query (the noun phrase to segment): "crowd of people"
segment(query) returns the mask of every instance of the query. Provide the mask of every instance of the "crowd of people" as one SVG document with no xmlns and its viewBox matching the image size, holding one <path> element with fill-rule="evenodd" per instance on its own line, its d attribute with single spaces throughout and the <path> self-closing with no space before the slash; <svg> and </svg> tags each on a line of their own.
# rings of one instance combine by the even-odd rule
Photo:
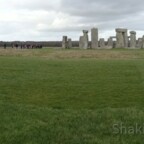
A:
<svg viewBox="0 0 144 144">
<path fill-rule="evenodd" d="M 43 46 L 39 44 L 11 44 L 12 49 L 13 48 L 20 49 L 39 49 L 43 48 Z M 6 49 L 8 47 L 6 43 L 4 43 L 3 47 L 4 45 L 4 49 Z"/>
</svg>

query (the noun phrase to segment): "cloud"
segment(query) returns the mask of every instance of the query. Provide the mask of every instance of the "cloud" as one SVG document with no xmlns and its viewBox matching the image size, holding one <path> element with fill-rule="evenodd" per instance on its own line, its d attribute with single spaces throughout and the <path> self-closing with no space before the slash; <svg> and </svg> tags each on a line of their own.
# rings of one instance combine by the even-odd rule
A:
<svg viewBox="0 0 144 144">
<path fill-rule="evenodd" d="M 1 5 L 0 6 L 0 40 L 57 40 L 61 40 L 62 35 L 67 35 L 75 40 L 78 40 L 81 34 L 83 29 L 87 29 L 89 30 L 93 27 L 99 27 L 100 36 L 106 38 L 111 35 L 115 35 L 115 28 L 124 27 L 129 29 L 138 31 L 138 36 L 142 36 L 144 32 L 144 24 L 143 20 L 144 12 L 143 8 L 144 0 L 132 0 L 134 1 L 129 0 L 125 1 L 126 0 L 100 0 L 102 1 L 96 0 L 53 0 L 55 1 L 47 0 L 0 0 Z"/>
</svg>

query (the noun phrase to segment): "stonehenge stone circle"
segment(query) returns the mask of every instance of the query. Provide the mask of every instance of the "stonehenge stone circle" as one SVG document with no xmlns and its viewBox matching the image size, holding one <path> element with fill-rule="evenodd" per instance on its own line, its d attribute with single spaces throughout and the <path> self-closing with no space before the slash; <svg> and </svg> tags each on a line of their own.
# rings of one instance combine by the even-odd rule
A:
<svg viewBox="0 0 144 144">
<path fill-rule="evenodd" d="M 91 42 L 89 42 L 88 31 L 89 30 L 83 30 L 83 34 L 79 39 L 79 48 L 82 49 L 89 49 L 87 48 L 96 49 L 105 49 L 120 48 L 124 48 L 129 49 L 127 48 L 134 49 L 139 49 L 143 48 L 144 50 L 144 36 L 140 38 L 137 39 L 136 36 L 136 31 L 130 31 L 128 36 L 128 29 L 120 28 L 115 29 L 116 35 L 117 36 L 110 36 L 106 42 L 103 37 L 99 39 L 99 37 L 98 28 L 92 28 L 91 31 Z M 72 48 L 72 44 L 73 44 L 71 39 L 66 36 L 63 36 L 62 44 L 62 48 L 66 49 L 67 48 Z M 75 44 L 74 42 L 74 46 L 78 45 L 77 41 Z"/>
</svg>

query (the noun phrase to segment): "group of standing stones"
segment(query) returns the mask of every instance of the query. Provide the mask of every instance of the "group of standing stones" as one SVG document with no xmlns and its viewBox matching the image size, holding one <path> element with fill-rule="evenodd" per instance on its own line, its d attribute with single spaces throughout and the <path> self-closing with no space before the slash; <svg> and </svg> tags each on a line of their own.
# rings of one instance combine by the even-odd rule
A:
<svg viewBox="0 0 144 144">
<path fill-rule="evenodd" d="M 144 48 L 144 35 L 142 38 L 136 39 L 136 32 L 134 31 L 130 31 L 130 36 L 128 36 L 128 31 L 127 29 L 117 28 L 116 31 L 116 36 L 113 36 L 109 37 L 107 41 L 104 40 L 104 38 L 101 38 L 99 39 L 98 29 L 96 28 L 92 28 L 91 31 L 91 42 L 89 42 L 88 30 L 83 30 L 83 36 L 80 36 L 79 43 L 79 48 L 84 49 L 90 49 L 88 48 L 95 49 L 104 49 L 121 48 L 129 48 L 133 49 L 137 48 L 139 49 Z M 62 48 L 72 48 L 72 40 L 67 38 L 67 36 L 64 36 L 63 39 L 62 44 Z"/>
<path fill-rule="evenodd" d="M 72 48 L 72 40 L 66 36 L 63 36 L 62 45 L 63 50 L 64 49 L 68 48 L 68 49 Z"/>
</svg>

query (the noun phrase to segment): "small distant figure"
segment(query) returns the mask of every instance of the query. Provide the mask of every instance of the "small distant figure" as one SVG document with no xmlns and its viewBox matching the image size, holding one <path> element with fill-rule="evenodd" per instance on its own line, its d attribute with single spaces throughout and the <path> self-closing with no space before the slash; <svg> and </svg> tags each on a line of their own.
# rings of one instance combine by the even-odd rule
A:
<svg viewBox="0 0 144 144">
<path fill-rule="evenodd" d="M 22 44 L 20 45 L 21 49 L 24 49 L 24 45 Z"/>
<path fill-rule="evenodd" d="M 38 47 L 41 49 L 44 47 L 41 45 Z"/>
<path fill-rule="evenodd" d="M 11 43 L 11 48 L 13 48 L 13 43 Z"/>
<path fill-rule="evenodd" d="M 17 44 L 15 44 L 16 49 L 18 49 L 19 45 Z"/>
<path fill-rule="evenodd" d="M 6 42 L 4 45 L 4 49 L 8 48 L 7 47 Z"/>
</svg>

